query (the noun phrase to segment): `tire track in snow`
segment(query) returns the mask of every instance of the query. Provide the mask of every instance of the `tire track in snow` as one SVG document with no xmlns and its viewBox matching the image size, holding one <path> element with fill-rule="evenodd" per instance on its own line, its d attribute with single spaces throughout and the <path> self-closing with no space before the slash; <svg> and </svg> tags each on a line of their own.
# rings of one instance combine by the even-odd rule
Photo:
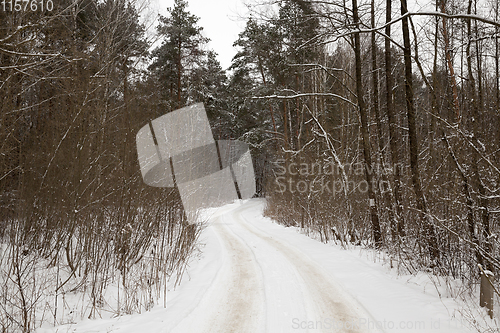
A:
<svg viewBox="0 0 500 333">
<path fill-rule="evenodd" d="M 306 288 L 309 292 L 313 302 L 316 306 L 316 318 L 304 318 L 304 320 L 314 322 L 325 320 L 325 319 L 332 320 L 338 325 L 336 331 L 348 333 L 360 333 L 367 331 L 360 326 L 360 313 L 355 310 L 357 307 L 354 303 L 350 302 L 347 295 L 341 289 L 341 287 L 333 283 L 329 277 L 313 262 L 305 255 L 299 251 L 265 234 L 257 228 L 251 225 L 242 216 L 241 211 L 252 208 L 247 206 L 242 206 L 233 213 L 242 227 L 257 237 L 263 240 L 278 250 L 297 270 L 304 281 Z"/>
<path fill-rule="evenodd" d="M 262 280 L 260 277 L 255 264 L 255 258 L 249 248 L 224 226 L 222 217 L 218 217 L 213 223 L 214 229 L 222 241 L 229 255 L 229 263 L 231 274 L 228 281 L 225 294 L 220 298 L 222 303 L 217 305 L 219 310 L 212 319 L 207 332 L 218 332 L 222 333 L 227 332 L 258 332 L 258 325 L 260 321 L 261 311 L 261 306 L 264 301 L 262 298 L 262 287 L 259 282 Z"/>
<path fill-rule="evenodd" d="M 320 266 L 299 249 L 279 238 L 272 237 L 264 230 L 253 224 L 251 219 L 247 220 L 246 213 L 260 207 L 258 203 L 250 201 L 240 206 L 226 209 L 210 219 L 209 226 L 221 247 L 220 258 L 222 262 L 216 277 L 201 300 L 176 328 L 175 333 L 195 332 L 216 333 L 258 333 L 325 332 L 359 333 L 367 331 L 353 325 L 359 324 L 359 319 L 368 317 L 358 304 L 342 290 Z M 338 325 L 334 327 L 308 327 L 309 323 L 326 323 L 326 319 Z M 305 327 L 293 327 L 296 319 L 306 323 Z"/>
</svg>

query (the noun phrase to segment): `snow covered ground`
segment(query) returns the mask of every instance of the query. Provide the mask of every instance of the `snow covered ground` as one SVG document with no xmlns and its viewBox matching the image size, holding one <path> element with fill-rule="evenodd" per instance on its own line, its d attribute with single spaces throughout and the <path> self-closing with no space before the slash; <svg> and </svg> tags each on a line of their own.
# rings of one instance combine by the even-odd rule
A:
<svg viewBox="0 0 500 333">
<path fill-rule="evenodd" d="M 203 246 L 201 256 L 193 260 L 181 285 L 168 293 L 168 304 L 166 309 L 159 305 L 149 312 L 111 319 L 87 320 L 71 325 L 39 329 L 37 333 L 60 332 L 163 332 L 167 333 L 228 332 L 270 332 L 436 332 L 449 333 L 473 332 L 461 315 L 464 305 L 451 298 L 439 297 L 434 285 L 424 278 L 398 277 L 378 262 L 371 261 L 358 250 L 343 250 L 334 245 L 321 243 L 297 232 L 295 228 L 285 228 L 262 216 L 265 203 L 263 199 L 253 199 L 243 202 L 238 202 L 209 212 L 209 222 L 201 237 Z"/>
</svg>

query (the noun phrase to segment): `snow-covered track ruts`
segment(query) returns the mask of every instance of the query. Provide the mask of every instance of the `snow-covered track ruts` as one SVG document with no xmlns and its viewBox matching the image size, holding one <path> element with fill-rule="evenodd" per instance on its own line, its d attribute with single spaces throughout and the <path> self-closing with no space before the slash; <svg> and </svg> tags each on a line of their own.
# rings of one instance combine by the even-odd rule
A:
<svg viewBox="0 0 500 333">
<path fill-rule="evenodd" d="M 357 333 L 366 332 L 358 325 L 361 317 L 367 317 L 361 307 L 346 294 L 321 267 L 299 249 L 280 237 L 273 237 L 253 224 L 251 220 L 247 218 L 249 211 L 257 209 L 261 203 L 251 200 L 239 205 L 232 205 L 231 209 L 224 209 L 210 219 L 208 227 L 215 235 L 219 242 L 221 263 L 217 275 L 199 303 L 173 332 L 183 333 L 188 331 L 221 333 L 230 332 L 247 333 L 310 332 L 334 332 Z"/>
<path fill-rule="evenodd" d="M 297 270 L 302 278 L 309 295 L 313 301 L 316 312 L 316 320 L 325 320 L 327 317 L 332 324 L 337 323 L 339 330 L 342 326 L 342 332 L 349 333 L 353 333 L 362 332 L 361 328 L 356 327 L 359 322 L 359 314 L 353 310 L 355 305 L 348 300 L 345 294 L 341 291 L 340 286 L 336 285 L 324 272 L 307 257 L 298 250 L 274 238 L 268 236 L 252 226 L 239 215 L 237 210 L 234 215 L 237 217 L 237 221 L 247 230 L 254 235 L 262 239 L 280 251 L 284 256 Z"/>
<path fill-rule="evenodd" d="M 225 225 L 220 222 L 223 218 L 219 218 L 212 222 L 215 231 L 220 238 L 228 254 L 228 264 L 230 267 L 228 279 L 225 282 L 226 289 L 219 300 L 219 304 L 213 304 L 219 309 L 207 327 L 206 332 L 256 332 L 258 320 L 261 314 L 259 310 L 262 299 L 260 296 L 262 288 L 260 284 L 262 280 L 255 264 L 255 258 L 248 247 L 228 231 Z"/>
</svg>

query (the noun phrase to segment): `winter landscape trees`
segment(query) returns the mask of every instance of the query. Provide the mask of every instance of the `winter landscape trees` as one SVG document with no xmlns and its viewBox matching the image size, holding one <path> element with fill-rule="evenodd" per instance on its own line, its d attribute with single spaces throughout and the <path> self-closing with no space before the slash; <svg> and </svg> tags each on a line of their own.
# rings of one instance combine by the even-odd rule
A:
<svg viewBox="0 0 500 333">
<path fill-rule="evenodd" d="M 260 84 L 270 89 L 264 94 L 255 93 L 253 98 L 273 103 L 273 124 L 278 134 L 267 136 L 277 142 L 274 175 L 267 179 L 268 214 L 283 223 L 309 229 L 325 241 L 333 239 L 345 244 L 361 244 L 382 249 L 391 255 L 391 264 L 408 271 L 426 270 L 459 279 L 473 291 L 481 279 L 481 294 L 492 288 L 498 268 L 497 212 L 497 146 L 491 139 L 499 134 L 489 125 L 498 123 L 497 106 L 492 98 L 487 104 L 484 89 L 492 89 L 489 96 L 496 96 L 496 36 L 498 21 L 484 12 L 495 13 L 490 2 L 471 1 L 465 5 L 450 1 L 435 4 L 438 11 L 424 8 L 408 8 L 407 1 L 379 3 L 375 6 L 368 2 L 346 4 L 334 2 L 279 1 L 274 15 L 266 12 L 257 24 L 253 18 L 252 31 L 287 31 L 282 27 L 294 23 L 294 31 L 313 21 L 319 22 L 315 28 L 308 27 L 309 38 L 295 43 L 292 35 L 284 35 L 275 43 L 270 42 L 271 35 L 263 33 L 258 47 L 286 42 L 275 51 L 284 67 L 274 77 Z M 297 52 L 316 56 L 307 60 L 294 57 Z M 491 305 L 494 299 L 482 296 L 482 305 Z M 385 25 L 379 18 L 385 10 Z M 395 5 L 401 14 L 394 15 Z M 296 11 L 282 10 L 291 6 Z"/>
<path fill-rule="evenodd" d="M 186 224 L 177 192 L 150 188 L 142 184 L 134 146 L 135 132 L 151 119 L 191 103 L 204 101 L 216 139 L 241 139 L 252 145 L 259 191 L 268 201 L 267 214 L 285 225 L 297 226 L 325 241 L 369 247 L 388 254 L 391 266 L 405 272 L 426 271 L 461 282 L 463 287 L 452 294 L 476 295 L 480 283 L 482 305 L 492 308 L 491 285 L 497 290 L 500 259 L 498 236 L 500 164 L 499 7 L 496 1 L 481 0 L 428 2 L 421 9 L 406 1 L 321 1 L 287 0 L 266 1 L 266 6 L 252 6 L 244 30 L 234 44 L 239 50 L 227 72 L 220 66 L 196 17 L 189 12 L 188 1 L 178 0 L 157 23 L 158 44 L 148 39 L 138 3 L 118 0 L 57 1 L 51 11 L 0 11 L 0 204 L 0 323 L 3 331 L 31 331 L 45 319 L 59 324 L 65 320 L 63 300 L 69 293 L 82 292 L 80 316 L 93 317 L 106 309 L 117 314 L 146 310 L 165 293 L 167 278 L 180 276 L 201 228 Z M 105 295 L 110 286 L 118 289 L 119 298 L 111 304 Z"/>
<path fill-rule="evenodd" d="M 167 281 L 176 271 L 180 274 L 192 250 L 199 229 L 187 224 L 177 194 L 143 186 L 137 163 L 135 137 L 137 130 L 154 115 L 156 109 L 149 107 L 147 98 L 152 92 L 148 82 L 142 80 L 144 63 L 150 46 L 134 2 L 119 1 L 54 3 L 54 10 L 41 13 L 2 12 L 1 71 L 1 200 L 2 222 L 0 323 L 3 332 L 32 330 L 44 320 L 56 324 L 68 320 L 69 311 L 64 303 L 68 293 L 79 293 L 85 295 L 78 303 L 83 309 L 78 316 L 95 317 L 110 309 L 117 314 L 139 312 L 148 308 L 165 293 Z M 112 302 L 104 296 L 111 285 L 118 288 L 118 298 Z"/>
</svg>

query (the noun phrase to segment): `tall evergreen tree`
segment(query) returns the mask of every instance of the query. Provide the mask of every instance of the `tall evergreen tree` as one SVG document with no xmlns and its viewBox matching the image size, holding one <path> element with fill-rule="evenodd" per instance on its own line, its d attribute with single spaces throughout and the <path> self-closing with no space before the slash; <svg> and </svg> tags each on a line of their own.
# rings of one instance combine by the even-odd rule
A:
<svg viewBox="0 0 500 333">
<path fill-rule="evenodd" d="M 186 104 L 189 100 L 189 83 L 194 71 L 202 65 L 206 52 L 204 48 L 209 39 L 202 35 L 202 28 L 197 25 L 199 18 L 191 14 L 187 9 L 188 3 L 183 0 L 175 0 L 174 7 L 168 9 L 169 17 L 160 16 L 160 24 L 157 29 L 159 34 L 164 38 L 162 45 L 153 51 L 153 55 L 154 59 L 150 69 L 156 72 L 161 85 L 167 95 L 163 97 L 169 102 L 172 109 L 180 108 Z"/>
</svg>

